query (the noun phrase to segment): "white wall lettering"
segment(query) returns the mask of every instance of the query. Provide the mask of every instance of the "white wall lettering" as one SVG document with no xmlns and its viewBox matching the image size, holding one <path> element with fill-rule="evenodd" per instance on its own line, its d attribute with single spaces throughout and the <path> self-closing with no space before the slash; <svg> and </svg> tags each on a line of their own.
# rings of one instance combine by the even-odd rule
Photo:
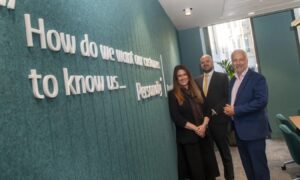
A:
<svg viewBox="0 0 300 180">
<path fill-rule="evenodd" d="M 156 69 L 160 69 L 160 62 L 151 58 L 148 58 L 134 54 L 132 51 L 124 51 L 119 49 L 115 49 L 109 46 L 104 45 L 100 44 L 99 46 L 96 42 L 90 40 L 88 34 L 84 34 L 83 38 L 80 42 L 80 51 L 82 56 L 87 57 L 98 58 L 99 54 L 100 53 L 103 60 L 117 61 L 118 63 L 133 64 L 140 66 L 143 66 Z M 70 34 L 66 34 L 62 32 L 58 32 L 57 30 L 53 29 L 45 31 L 45 26 L 44 19 L 40 18 L 38 20 L 38 27 L 34 28 L 31 23 L 31 18 L 29 14 L 24 14 L 26 32 L 27 44 L 28 47 L 34 47 L 33 36 L 38 35 L 40 41 L 40 45 L 41 49 L 45 49 L 49 48 L 50 50 L 58 52 L 62 49 L 66 53 L 75 54 L 76 50 L 76 40 L 75 36 L 71 36 Z"/>
<path fill-rule="evenodd" d="M 44 99 L 46 94 L 47 97 L 51 98 L 55 98 L 57 96 L 58 92 L 58 83 L 56 77 L 53 75 L 47 75 L 43 78 L 41 74 L 37 74 L 37 73 L 36 69 L 31 69 L 31 71 L 28 77 L 30 79 L 31 79 L 32 84 L 32 88 L 34 96 L 35 97 L 39 99 Z M 40 93 L 39 92 L 38 81 L 39 79 L 43 79 L 43 91 L 45 95 L 44 95 Z M 49 87 L 49 82 L 51 81 L 53 89 L 51 93 Z"/>
<path fill-rule="evenodd" d="M 118 49 L 116 49 L 116 54 L 118 62 L 123 62 L 129 64 L 134 64 L 133 52 L 132 51 L 130 52 L 123 51 Z"/>
<path fill-rule="evenodd" d="M 99 92 L 102 91 L 104 91 L 104 86 L 105 88 L 104 83 L 104 76 L 93 76 L 93 83 L 95 87 L 95 90 Z"/>
<path fill-rule="evenodd" d="M 92 56 L 93 58 L 97 58 L 98 56 L 98 51 L 97 47 L 93 47 L 96 46 L 97 46 L 95 42 L 89 42 L 89 39 L 88 34 L 84 34 L 84 38 L 80 43 L 81 54 L 84 56 L 88 57 Z"/>
<path fill-rule="evenodd" d="M 134 61 L 136 65 L 143 66 L 143 57 L 138 55 L 134 55 Z"/>
<path fill-rule="evenodd" d="M 153 68 L 160 69 L 160 63 L 157 61 L 150 58 L 143 58 L 143 62 L 144 66 Z"/>
<path fill-rule="evenodd" d="M 82 40 L 80 44 L 81 53 L 84 57 L 85 56 L 89 57 L 90 55 L 89 47 L 88 36 L 86 33 L 84 36 L 84 40 Z"/>
<path fill-rule="evenodd" d="M 76 43 L 75 36 L 70 36 L 70 34 L 66 34 L 65 36 L 65 34 L 61 32 L 60 34 L 61 42 L 63 49 L 65 53 L 75 54 L 76 50 Z"/>
<path fill-rule="evenodd" d="M 5 0 L 0 0 L 0 6 L 6 6 L 7 4 L 7 8 L 10 9 L 15 9 L 16 0 L 7 0 L 9 1 Z"/>
<path fill-rule="evenodd" d="M 160 56 L 160 62 L 149 57 L 145 57 L 135 54 L 131 51 L 126 51 L 119 49 L 115 49 L 112 47 L 105 45 L 99 44 L 89 39 L 89 34 L 84 34 L 83 38 L 80 42 L 80 52 L 82 56 L 87 57 L 98 58 L 100 53 L 102 59 L 105 60 L 112 61 L 120 63 L 137 65 L 155 69 L 161 69 L 163 78 L 151 85 L 143 85 L 139 82 L 135 82 L 138 101 L 159 95 L 162 96 L 162 82 L 164 78 L 162 60 Z M 58 52 L 62 50 L 66 53 L 75 54 L 76 50 L 76 37 L 53 29 L 45 30 L 45 24 L 44 19 L 38 18 L 38 24 L 36 27 L 32 27 L 32 23 L 30 14 L 24 14 L 27 45 L 29 47 L 35 47 L 33 37 L 39 38 L 41 49 L 48 49 L 52 51 Z M 125 89 L 126 85 L 118 83 L 118 76 L 104 76 L 94 75 L 96 76 L 88 75 L 87 76 L 81 75 L 69 75 L 68 68 L 63 68 L 63 82 L 66 96 L 98 92 L 104 91 L 106 86 L 107 90 Z M 32 83 L 33 96 L 39 99 L 44 99 L 45 97 L 52 98 L 56 97 L 58 94 L 58 81 L 54 75 L 49 74 L 44 77 L 34 69 L 33 68 L 28 76 Z M 41 91 L 39 88 L 39 80 L 42 80 L 43 87 Z M 5 0 L 0 0 L 0 5 L 6 5 L 7 1 Z M 164 82 L 165 94 L 166 92 L 166 86 Z M 9 0 L 8 4 L 14 2 Z"/>
<path fill-rule="evenodd" d="M 98 51 L 97 44 L 95 42 L 91 42 L 89 46 L 90 50 L 90 54 L 93 58 L 97 58 L 98 56 Z"/>
<path fill-rule="evenodd" d="M 102 59 L 106 60 L 110 60 L 115 61 L 114 55 L 115 53 L 114 54 L 114 49 L 108 46 L 107 46 L 100 44 L 99 46 L 102 58 Z"/>
<path fill-rule="evenodd" d="M 52 75 L 46 75 L 43 79 L 43 90 L 45 95 L 50 98 L 55 98 L 58 94 L 58 83 L 56 77 Z M 51 80 L 53 88 L 52 92 L 50 92 L 48 84 L 49 84 L 49 80 Z"/>
<path fill-rule="evenodd" d="M 119 89 L 119 84 L 117 80 L 118 76 L 107 76 L 107 86 L 109 90 L 114 90 Z"/>
<path fill-rule="evenodd" d="M 80 75 L 73 75 L 75 78 L 75 87 L 77 94 L 86 93 L 86 88 L 84 76 Z"/>
<path fill-rule="evenodd" d="M 105 84 L 104 83 L 104 76 L 95 76 L 87 75 L 89 76 L 77 75 L 71 75 L 69 76 L 68 70 L 67 68 L 63 68 L 64 82 L 65 87 L 65 91 L 66 95 L 74 95 L 90 92 L 88 93 L 99 92 L 104 91 Z"/>
<path fill-rule="evenodd" d="M 74 76 L 69 77 L 68 74 L 68 70 L 67 68 L 63 68 L 63 70 L 64 82 L 66 95 L 77 94 L 75 88 L 74 89 L 72 82 L 73 84 Z"/>
<path fill-rule="evenodd" d="M 61 48 L 60 36 L 58 32 L 54 30 L 49 30 L 47 33 L 47 42 L 49 49 L 53 50 L 54 51 L 59 51 Z M 55 39 L 55 43 L 54 44 L 52 39 Z"/>
<path fill-rule="evenodd" d="M 45 33 L 44 24 L 44 20 L 41 18 L 38 19 L 39 29 L 36 29 L 32 28 L 31 23 L 30 15 L 29 14 L 25 14 L 24 16 L 25 20 L 26 33 L 27 41 L 27 46 L 29 47 L 33 47 L 33 36 L 32 38 L 33 33 L 39 34 L 40 36 L 40 44 L 42 49 L 46 49 L 46 42 Z"/>
<path fill-rule="evenodd" d="M 39 73 L 38 75 L 35 69 L 31 69 L 31 73 L 29 74 L 28 78 L 31 79 L 32 83 L 32 88 L 34 96 L 35 97 L 39 99 L 44 99 L 44 95 L 40 94 L 39 92 L 38 83 L 38 79 L 41 79 L 42 77 Z"/>
<path fill-rule="evenodd" d="M 156 80 L 155 84 L 143 86 L 142 87 L 141 83 L 137 82 L 136 85 L 137 98 L 138 100 L 139 101 L 143 99 L 145 99 L 155 96 L 162 96 L 162 86 L 161 82 L 157 81 Z"/>
<path fill-rule="evenodd" d="M 89 75 L 88 77 L 87 75 L 85 79 L 86 83 L 85 81 L 86 86 L 86 90 L 91 93 L 95 91 L 95 85 L 93 81 L 93 77 Z"/>
<path fill-rule="evenodd" d="M 75 54 L 76 49 L 76 45 L 75 36 L 72 36 L 68 34 L 66 34 L 62 32 L 60 33 L 55 30 L 50 30 L 45 33 L 45 29 L 44 20 L 41 18 L 38 19 L 38 28 L 33 28 L 31 24 L 31 19 L 29 14 L 24 14 L 26 32 L 27 44 L 28 47 L 34 47 L 33 38 L 33 33 L 38 34 L 40 39 L 40 43 L 41 49 L 47 49 L 47 44 L 49 48 L 49 49 L 53 51 L 60 51 L 62 46 L 65 53 Z"/>
</svg>

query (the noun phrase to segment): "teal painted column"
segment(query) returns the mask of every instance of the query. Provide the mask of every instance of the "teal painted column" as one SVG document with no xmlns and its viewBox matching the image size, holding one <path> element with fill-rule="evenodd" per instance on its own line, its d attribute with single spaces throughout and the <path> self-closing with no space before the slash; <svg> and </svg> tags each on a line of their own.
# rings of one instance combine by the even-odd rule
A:
<svg viewBox="0 0 300 180">
<path fill-rule="evenodd" d="M 179 45 L 180 51 L 181 63 L 186 66 L 191 72 L 193 76 L 197 76 L 200 75 L 199 62 L 199 57 L 203 55 L 202 48 L 200 33 L 200 30 L 198 26 L 197 28 L 193 28 L 184 30 L 178 31 Z"/>
<path fill-rule="evenodd" d="M 259 64 L 261 72 L 266 78 L 269 86 L 269 98 L 268 111 L 272 129 L 273 131 L 273 137 L 281 136 L 278 127 L 278 123 L 274 116 L 278 113 L 282 113 L 287 116 L 294 115 L 300 107 L 300 79 L 299 52 L 295 30 L 295 29 L 290 26 L 293 16 L 292 11 L 286 11 L 253 18 L 253 29 L 255 37 L 256 48 L 256 52 L 259 60 Z"/>
</svg>

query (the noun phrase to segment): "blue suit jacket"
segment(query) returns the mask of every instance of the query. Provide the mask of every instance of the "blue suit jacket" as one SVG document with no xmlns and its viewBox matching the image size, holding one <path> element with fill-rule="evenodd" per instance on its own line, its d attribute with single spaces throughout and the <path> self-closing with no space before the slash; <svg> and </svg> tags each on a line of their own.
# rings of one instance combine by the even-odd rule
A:
<svg viewBox="0 0 300 180">
<path fill-rule="evenodd" d="M 265 78 L 261 75 L 249 69 L 244 78 L 239 88 L 237 93 L 236 98 L 234 105 L 235 115 L 233 116 L 233 120 L 238 137 L 242 140 L 254 140 L 266 138 L 270 133 L 270 128 L 267 116 L 266 108 L 268 101 L 268 91 L 267 84 Z M 235 77 L 230 80 L 230 91 L 231 92 L 236 78 Z M 231 94 L 230 92 L 230 98 L 231 101 Z"/>
</svg>

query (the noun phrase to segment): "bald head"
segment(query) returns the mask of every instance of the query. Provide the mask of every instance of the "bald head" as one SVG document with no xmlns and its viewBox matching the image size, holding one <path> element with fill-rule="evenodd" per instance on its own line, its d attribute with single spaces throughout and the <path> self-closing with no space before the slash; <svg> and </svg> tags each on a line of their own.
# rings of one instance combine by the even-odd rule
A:
<svg viewBox="0 0 300 180">
<path fill-rule="evenodd" d="M 200 65 L 202 70 L 206 73 L 208 73 L 213 70 L 214 66 L 213 60 L 211 56 L 207 54 L 203 55 L 200 59 Z"/>
</svg>

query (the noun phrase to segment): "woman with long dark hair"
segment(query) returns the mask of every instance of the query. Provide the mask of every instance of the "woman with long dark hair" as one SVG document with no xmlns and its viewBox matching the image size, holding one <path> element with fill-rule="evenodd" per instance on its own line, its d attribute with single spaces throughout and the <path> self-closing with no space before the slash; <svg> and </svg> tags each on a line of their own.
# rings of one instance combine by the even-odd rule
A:
<svg viewBox="0 0 300 180">
<path fill-rule="evenodd" d="M 204 100 L 188 69 L 184 65 L 179 65 L 175 67 L 173 75 L 173 90 L 169 92 L 169 108 L 171 117 L 175 124 L 176 128 L 177 149 L 178 159 L 178 166 L 179 180 L 185 180 L 187 177 L 191 180 L 212 180 L 219 176 L 219 172 L 215 155 L 213 149 L 213 145 L 208 132 L 207 128 L 209 121 L 210 111 L 205 107 Z"/>
</svg>

